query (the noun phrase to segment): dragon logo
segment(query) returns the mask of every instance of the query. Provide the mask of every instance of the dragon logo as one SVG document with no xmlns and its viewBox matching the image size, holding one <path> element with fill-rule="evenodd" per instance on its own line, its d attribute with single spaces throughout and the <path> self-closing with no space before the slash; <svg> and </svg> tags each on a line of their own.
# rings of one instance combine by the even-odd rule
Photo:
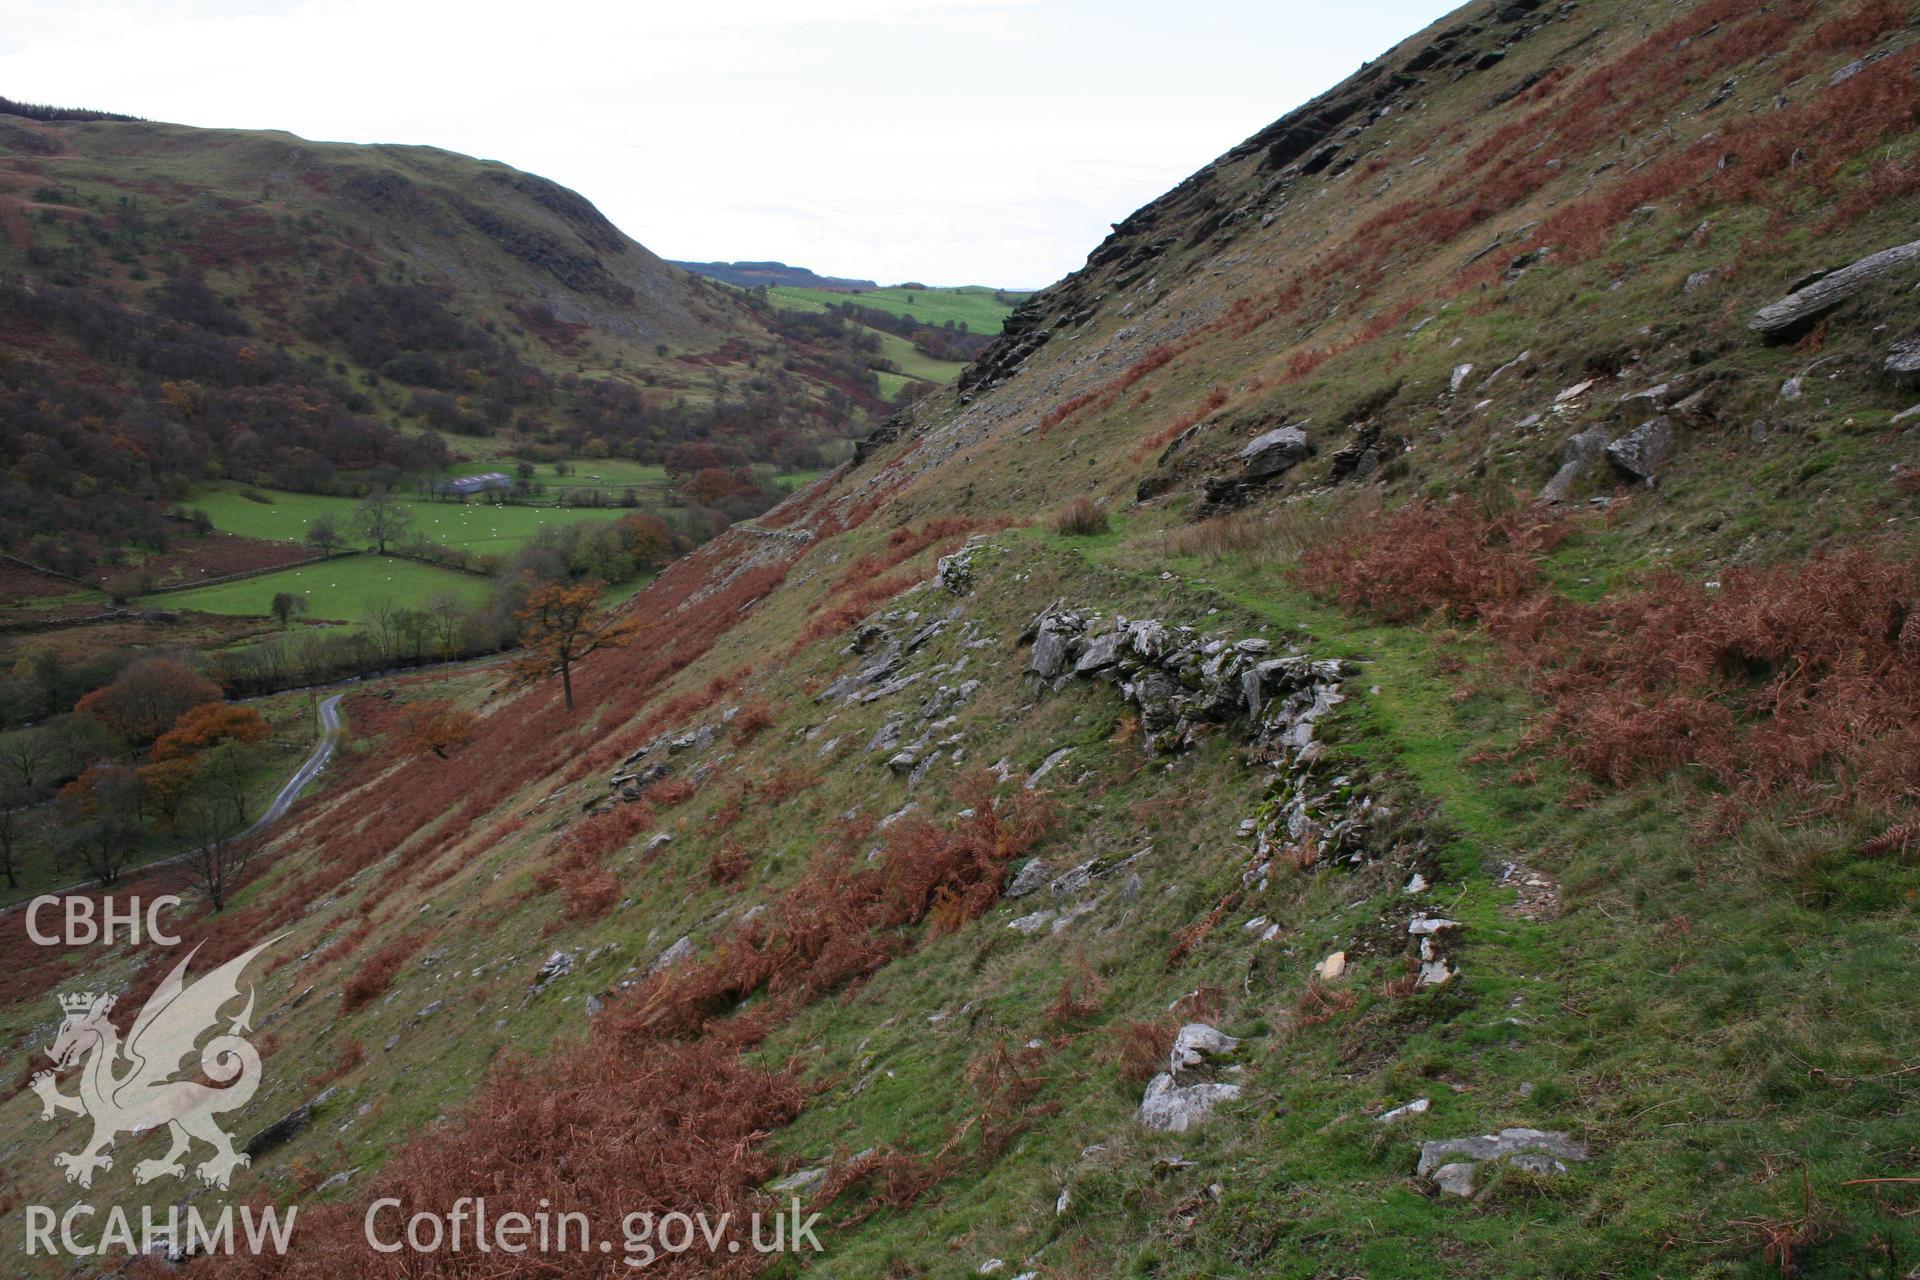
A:
<svg viewBox="0 0 1920 1280">
<path fill-rule="evenodd" d="M 140 1010 L 123 1045 L 108 1017 L 116 998 L 94 992 L 63 994 L 59 1000 L 65 1017 L 56 1039 L 46 1051 L 56 1066 L 33 1077 L 31 1086 L 42 1102 L 41 1119 L 53 1119 L 60 1110 L 90 1117 L 95 1125 L 91 1139 L 82 1150 L 53 1157 L 69 1181 L 90 1188 L 95 1171 L 113 1168 L 109 1150 L 118 1134 L 141 1135 L 165 1125 L 173 1144 L 163 1158 L 140 1161 L 133 1170 L 138 1184 L 186 1172 L 181 1159 L 196 1138 L 214 1148 L 214 1155 L 196 1167 L 202 1183 L 227 1189 L 233 1169 L 250 1164 L 250 1157 L 237 1151 L 214 1117 L 241 1108 L 255 1095 L 262 1074 L 258 1052 L 240 1033 L 250 1032 L 255 993 L 249 983 L 244 1010 L 200 1050 L 200 1070 L 222 1089 L 176 1077 L 202 1035 L 219 1024 L 221 1008 L 240 996 L 240 978 L 249 963 L 276 939 L 269 939 L 186 986 L 182 978 L 198 947 L 177 964 Z M 77 1098 L 57 1090 L 55 1073 L 84 1058 Z"/>
</svg>

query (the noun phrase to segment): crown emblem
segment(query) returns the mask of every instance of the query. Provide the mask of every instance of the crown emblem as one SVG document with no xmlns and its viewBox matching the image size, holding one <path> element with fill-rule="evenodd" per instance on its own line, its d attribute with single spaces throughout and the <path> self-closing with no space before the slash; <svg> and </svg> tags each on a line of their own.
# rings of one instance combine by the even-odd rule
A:
<svg viewBox="0 0 1920 1280">
<path fill-rule="evenodd" d="M 95 992 L 65 993 L 58 998 L 64 1011 L 70 1014 L 88 1012 L 99 997 Z M 103 1007 L 103 1012 L 111 1008 L 112 1000 L 109 996 Z"/>
</svg>

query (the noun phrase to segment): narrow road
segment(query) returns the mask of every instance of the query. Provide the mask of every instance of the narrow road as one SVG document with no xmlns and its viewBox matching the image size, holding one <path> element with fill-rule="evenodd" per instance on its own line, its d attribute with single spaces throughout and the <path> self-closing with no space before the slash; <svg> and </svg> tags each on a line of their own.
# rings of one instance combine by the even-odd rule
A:
<svg viewBox="0 0 1920 1280">
<path fill-rule="evenodd" d="M 282 818 L 308 783 L 322 771 L 334 753 L 341 727 L 337 709 L 343 695 L 336 694 L 322 701 L 318 707 L 321 729 L 321 738 L 314 750 L 285 783 L 258 820 L 245 830 L 240 838 L 249 839 Z"/>
<path fill-rule="evenodd" d="M 318 708 L 322 734 L 314 749 L 279 790 L 260 817 L 240 835 L 238 839 L 250 839 L 283 818 L 304 789 L 332 759 L 342 727 L 337 706 L 345 694 L 336 694 L 322 701 Z M 199 851 L 189 851 L 124 869 L 123 875 L 143 873 L 183 861 Z M 89 889 L 96 883 L 92 878 L 62 888 L 43 891 L 40 896 L 57 896 Z M 0 908 L 0 916 L 4 916 L 27 905 L 23 902 Z"/>
</svg>

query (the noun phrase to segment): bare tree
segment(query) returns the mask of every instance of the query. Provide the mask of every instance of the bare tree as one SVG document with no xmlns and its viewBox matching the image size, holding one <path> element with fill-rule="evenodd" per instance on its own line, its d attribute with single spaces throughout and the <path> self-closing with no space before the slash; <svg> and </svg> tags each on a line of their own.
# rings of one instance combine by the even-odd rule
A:
<svg viewBox="0 0 1920 1280">
<path fill-rule="evenodd" d="M 182 804 L 176 826 L 189 840 L 189 851 L 181 861 L 191 881 L 206 894 L 214 911 L 220 911 L 239 884 L 254 850 L 254 842 L 245 836 L 248 828 L 247 806 L 247 772 L 244 757 L 236 744 L 227 743 L 201 754 L 197 785 Z"/>
<path fill-rule="evenodd" d="M 0 779 L 0 875 L 4 875 L 8 888 L 15 889 L 20 887 L 19 875 L 25 850 L 25 811 L 28 796 L 12 778 Z"/>
<path fill-rule="evenodd" d="M 4 874 L 9 888 L 19 888 L 19 875 L 27 850 L 28 815 L 32 807 L 46 800 L 66 749 L 54 727 L 44 727 L 16 732 L 0 739 L 0 874 Z"/>
<path fill-rule="evenodd" d="M 55 819 L 65 849 L 78 858 L 88 873 L 105 886 L 115 883 L 132 858 L 137 845 L 143 809 L 143 782 L 134 768 L 113 761 L 97 761 L 59 791 Z"/>
<path fill-rule="evenodd" d="M 427 611 L 416 609 L 400 609 L 395 622 L 395 629 L 398 640 L 406 649 L 412 659 L 417 661 L 424 657 L 435 633 L 434 619 Z"/>
<path fill-rule="evenodd" d="M 54 771 L 62 753 L 60 744 L 53 733 L 46 730 L 29 730 L 8 735 L 0 741 L 0 781 L 16 785 L 26 797 L 25 803 L 32 803 Z"/>
<path fill-rule="evenodd" d="M 389 599 L 380 598 L 369 601 L 366 607 L 364 618 L 371 632 L 382 662 L 391 662 L 395 654 L 402 618 L 403 610 Z"/>
<path fill-rule="evenodd" d="M 305 541 L 322 553 L 323 559 L 329 556 L 344 543 L 344 536 L 334 516 L 330 514 L 321 514 L 310 523 L 305 534 Z"/>
<path fill-rule="evenodd" d="M 425 610 L 431 618 L 435 635 L 442 658 L 452 659 L 459 641 L 464 637 L 469 621 L 469 613 L 462 596 L 451 590 L 442 590 L 428 597 L 425 603 Z"/>
<path fill-rule="evenodd" d="M 380 554 L 386 554 L 388 543 L 400 541 L 412 528 L 413 514 L 395 497 L 384 490 L 377 490 L 356 509 L 354 517 L 356 525 L 365 536 L 374 541 Z"/>
</svg>

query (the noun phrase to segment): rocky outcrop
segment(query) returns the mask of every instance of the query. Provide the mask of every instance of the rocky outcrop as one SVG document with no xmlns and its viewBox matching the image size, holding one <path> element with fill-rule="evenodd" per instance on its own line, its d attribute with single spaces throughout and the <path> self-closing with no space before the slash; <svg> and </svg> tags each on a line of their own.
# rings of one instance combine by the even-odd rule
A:
<svg viewBox="0 0 1920 1280">
<path fill-rule="evenodd" d="M 1217 509 L 1241 505 L 1315 453 L 1316 449 L 1300 424 L 1288 424 L 1264 432 L 1244 446 L 1237 456 L 1239 470 L 1231 474 L 1207 477 L 1204 487 L 1207 508 Z"/>
<path fill-rule="evenodd" d="M 1060 609 L 1044 612 L 1027 632 L 1032 644 L 1026 672 L 1053 684 L 1076 676 L 1114 683 L 1124 700 L 1138 709 L 1150 749 L 1167 754 L 1192 746 L 1202 725 L 1244 722 L 1250 740 L 1264 747 L 1297 749 L 1311 740 L 1313 723 L 1342 700 L 1337 690 L 1346 670 L 1339 661 L 1316 661 L 1301 655 L 1271 657 L 1272 641 L 1259 636 L 1233 641 L 1203 635 L 1189 627 L 1169 627 L 1153 619 L 1106 618 L 1090 611 Z"/>
<path fill-rule="evenodd" d="M 1405 442 L 1386 434 L 1383 426 L 1373 421 L 1353 424 L 1354 439 L 1330 455 L 1327 474 L 1328 481 L 1336 483 L 1350 479 L 1364 480 L 1376 473 L 1388 458 L 1402 450 Z"/>
<path fill-rule="evenodd" d="M 1606 457 L 1622 472 L 1647 484 L 1654 484 L 1665 469 L 1674 447 L 1675 434 L 1672 420 L 1664 415 L 1653 418 L 1606 446 Z"/>
<path fill-rule="evenodd" d="M 941 558 L 937 561 L 936 578 L 940 586 L 952 595 L 963 596 L 971 592 L 975 578 L 974 561 L 983 546 L 982 535 L 976 535 L 959 550 Z"/>
<path fill-rule="evenodd" d="M 1418 939 L 1420 964 L 1416 979 L 1416 990 L 1447 985 L 1459 972 L 1450 960 L 1442 954 L 1441 942 L 1462 927 L 1459 922 L 1448 919 L 1419 916 L 1409 922 L 1408 929 L 1409 936 Z"/>
<path fill-rule="evenodd" d="M 1286 425 L 1262 434 L 1249 443 L 1239 454 L 1244 479 L 1264 479 L 1279 475 L 1312 455 L 1314 450 L 1304 431 L 1298 426 Z"/>
<path fill-rule="evenodd" d="M 1473 1196 L 1479 1165 L 1496 1162 L 1542 1174 L 1566 1173 L 1568 1161 L 1579 1162 L 1590 1158 L 1586 1145 L 1570 1140 L 1565 1134 L 1515 1126 L 1491 1135 L 1423 1142 L 1415 1176 L 1430 1180 L 1443 1194 Z"/>
<path fill-rule="evenodd" d="M 1920 384 L 1920 336 L 1916 336 L 1892 345 L 1885 359 L 1883 368 L 1886 375 L 1902 386 L 1912 387 Z"/>
<path fill-rule="evenodd" d="M 686 960 L 693 954 L 694 948 L 690 938 L 686 936 L 682 936 L 666 949 L 652 962 L 647 971 L 649 975 L 657 974 Z"/>
<path fill-rule="evenodd" d="M 1390 811 L 1374 802 L 1366 779 L 1350 772 L 1324 776 L 1316 733 L 1320 722 L 1344 701 L 1342 685 L 1352 673 L 1351 663 L 1296 654 L 1272 656 L 1273 643 L 1263 636 L 1231 641 L 1149 619 L 1106 618 L 1093 612 L 1056 607 L 1038 617 L 1024 638 L 1032 641 L 1026 673 L 1057 688 L 1078 677 L 1114 684 L 1121 697 L 1138 710 L 1150 750 L 1168 755 L 1189 748 L 1210 725 L 1236 725 L 1256 758 L 1268 762 L 1267 791 L 1247 829 L 1256 843 L 1243 879 L 1249 888 L 1264 888 L 1282 851 L 1292 863 L 1357 863 L 1368 859 L 1374 823 Z"/>
<path fill-rule="evenodd" d="M 307 1102 L 256 1132 L 242 1147 L 244 1154 L 251 1159 L 290 1141 L 310 1126 L 316 1113 L 338 1093 L 338 1088 L 328 1087 Z"/>
<path fill-rule="evenodd" d="M 962 393 L 988 389 L 1007 380 L 1054 335 L 1049 319 L 1056 290 L 1049 290 L 1029 298 L 1013 311 L 1003 324 L 1000 336 L 960 373 L 956 384 Z"/>
<path fill-rule="evenodd" d="M 1170 1053 L 1169 1070 L 1155 1076 L 1148 1084 L 1135 1118 L 1148 1130 L 1183 1133 L 1210 1114 L 1218 1104 L 1236 1099 L 1243 1093 L 1240 1084 L 1203 1079 L 1192 1083 L 1181 1083 L 1182 1074 L 1210 1073 L 1218 1060 L 1236 1051 L 1241 1042 L 1204 1023 L 1191 1023 L 1180 1029 Z"/>
<path fill-rule="evenodd" d="M 507 216 L 495 207 L 455 196 L 451 202 L 469 226 L 482 233 L 510 255 L 544 271 L 572 290 L 599 295 L 619 305 L 631 305 L 636 292 L 610 273 L 594 253 L 578 251 L 544 230 Z"/>
<path fill-rule="evenodd" d="M 899 439 L 911 423 L 910 412 L 903 410 L 890 416 L 856 443 L 852 464 L 857 467 L 865 462 L 875 451 Z"/>
<path fill-rule="evenodd" d="M 1537 500 L 1543 503 L 1559 503 L 1565 501 L 1575 484 L 1605 452 L 1609 443 L 1607 433 L 1597 428 L 1590 428 L 1569 438 L 1560 453 L 1561 464 L 1558 470 L 1541 491 Z"/>
<path fill-rule="evenodd" d="M 1768 341 L 1786 341 L 1800 336 L 1826 315 L 1850 299 L 1872 281 L 1920 262 L 1920 240 L 1879 251 L 1841 269 L 1822 276 L 1758 311 L 1749 323 L 1749 328 Z"/>
<path fill-rule="evenodd" d="M 1184 1069 L 1198 1068 L 1209 1058 L 1232 1053 L 1238 1046 L 1240 1041 L 1203 1022 L 1184 1025 L 1177 1034 L 1171 1050 L 1169 1071 L 1176 1073 Z"/>
</svg>

